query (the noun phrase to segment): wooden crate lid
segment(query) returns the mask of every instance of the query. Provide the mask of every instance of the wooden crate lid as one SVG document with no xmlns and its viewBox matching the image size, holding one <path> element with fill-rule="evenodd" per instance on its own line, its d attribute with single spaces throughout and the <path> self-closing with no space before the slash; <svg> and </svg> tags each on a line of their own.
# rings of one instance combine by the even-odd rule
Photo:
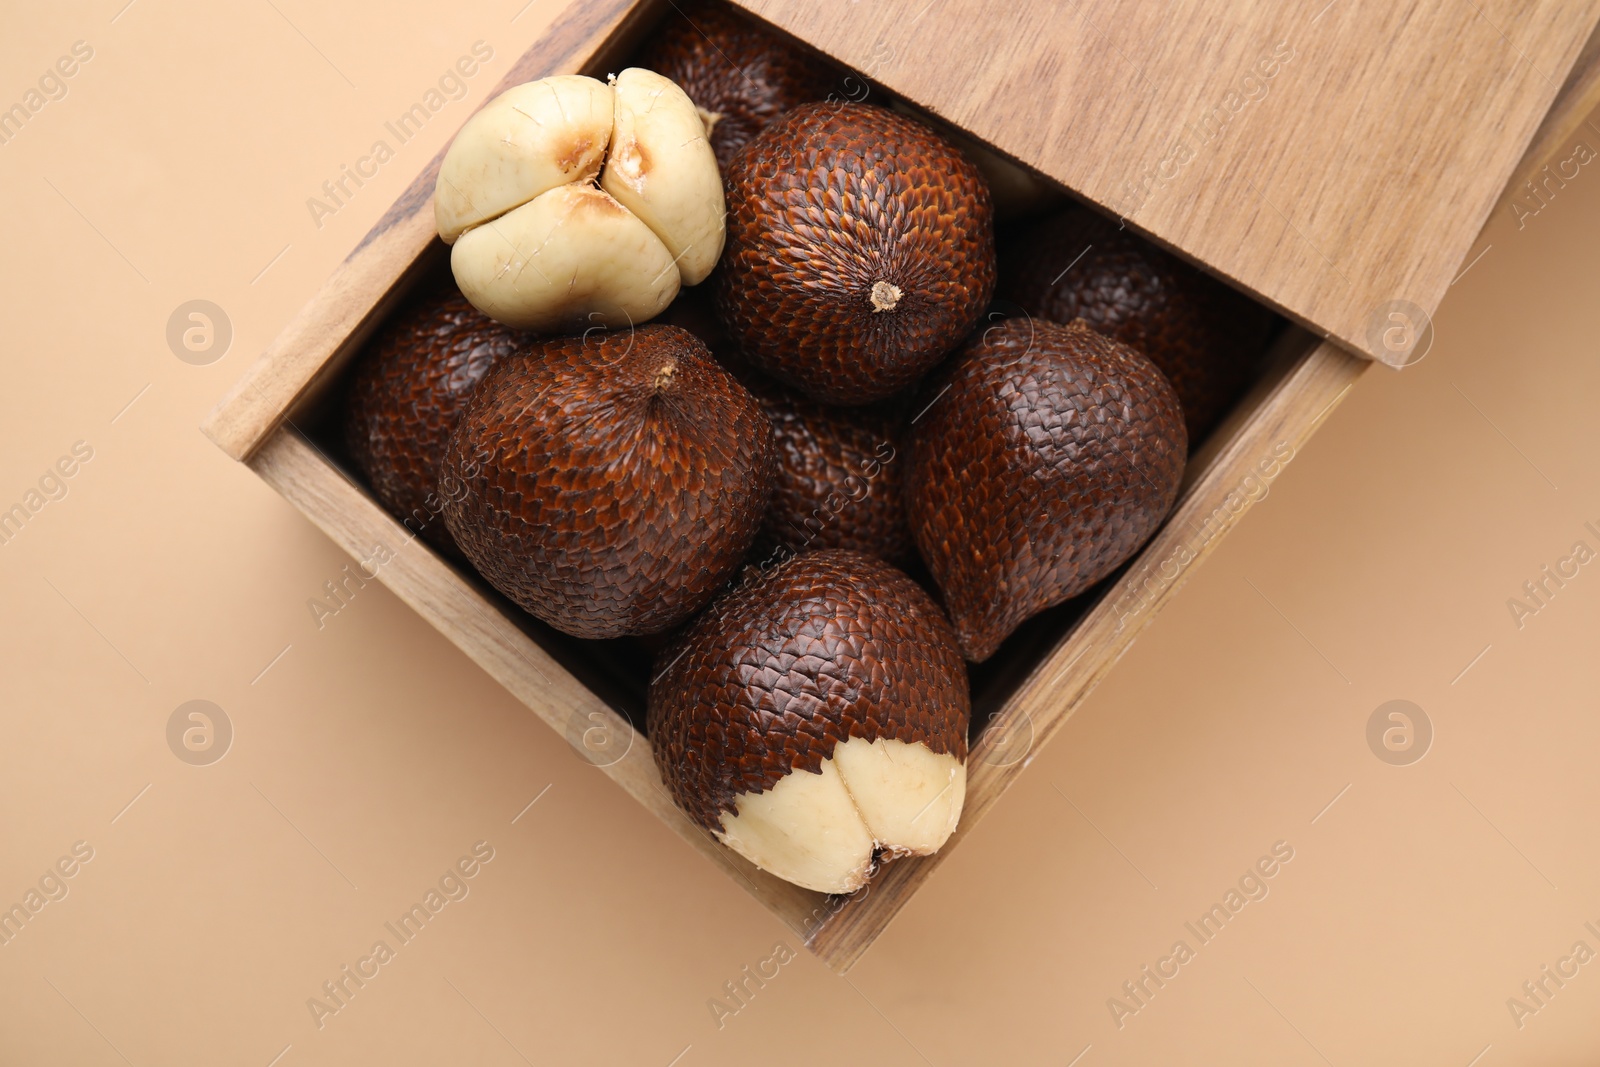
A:
<svg viewBox="0 0 1600 1067">
<path fill-rule="evenodd" d="M 1354 351 L 1398 364 L 1407 360 L 1387 312 L 1399 301 L 1432 315 L 1600 14 L 1598 0 L 1348 0 L 1287 5 L 1278 0 L 914 0 L 907 4 L 844 0 L 738 0 L 747 9 L 1009 154 Z"/>
</svg>

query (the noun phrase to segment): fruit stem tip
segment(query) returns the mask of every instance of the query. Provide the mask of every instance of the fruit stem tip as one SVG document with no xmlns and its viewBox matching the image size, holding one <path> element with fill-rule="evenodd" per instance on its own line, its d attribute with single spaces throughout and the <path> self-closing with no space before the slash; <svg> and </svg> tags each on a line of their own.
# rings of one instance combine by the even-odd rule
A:
<svg viewBox="0 0 1600 1067">
<path fill-rule="evenodd" d="M 671 382 L 677 370 L 677 359 L 670 359 L 661 365 L 656 374 L 654 381 L 654 389 L 659 392 L 665 389 Z"/>
<path fill-rule="evenodd" d="M 886 281 L 880 280 L 874 283 L 870 293 L 870 297 L 874 313 L 890 311 L 896 307 L 903 294 L 899 287 Z"/>
</svg>

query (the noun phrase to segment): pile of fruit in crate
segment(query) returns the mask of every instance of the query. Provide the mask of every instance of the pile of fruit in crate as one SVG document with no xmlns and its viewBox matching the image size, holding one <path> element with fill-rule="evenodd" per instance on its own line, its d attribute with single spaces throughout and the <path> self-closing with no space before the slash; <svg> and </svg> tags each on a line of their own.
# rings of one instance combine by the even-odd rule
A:
<svg viewBox="0 0 1600 1067">
<path fill-rule="evenodd" d="M 705 2 L 671 19 L 633 66 L 605 80 L 566 74 L 510 88 L 470 118 L 442 160 L 434 207 L 455 282 L 411 297 L 362 354 L 344 409 L 346 443 L 378 500 L 539 620 L 580 639 L 659 634 L 646 714 L 651 747 L 668 791 L 690 818 L 763 869 L 813 890 L 854 891 L 887 857 L 935 852 L 956 828 L 964 801 L 970 704 L 966 664 L 985 661 L 1024 620 L 1099 584 L 1151 537 L 1175 502 L 1188 450 L 1238 397 L 1271 326 L 1271 314 L 963 136 L 918 117 L 911 107 L 863 102 L 828 62 L 723 7 Z"/>
</svg>

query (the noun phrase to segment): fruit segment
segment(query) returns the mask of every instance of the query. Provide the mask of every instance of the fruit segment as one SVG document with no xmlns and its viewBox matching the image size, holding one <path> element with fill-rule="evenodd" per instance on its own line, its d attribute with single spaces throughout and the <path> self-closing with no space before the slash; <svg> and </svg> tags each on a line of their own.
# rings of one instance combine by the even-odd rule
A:
<svg viewBox="0 0 1600 1067">
<path fill-rule="evenodd" d="M 736 801 L 737 814 L 724 817 L 718 839 L 760 868 L 800 886 L 820 892 L 845 893 L 860 887 L 870 873 L 875 843 L 833 760 L 824 760 L 819 773 L 791 773 L 767 792 L 741 794 Z"/>
<path fill-rule="evenodd" d="M 966 770 L 953 754 L 934 752 L 925 744 L 853 737 L 838 744 L 832 758 L 823 761 L 819 773 L 791 773 L 766 793 L 742 793 L 736 800 L 737 813 L 724 817 L 719 839 L 763 869 L 802 887 L 826 893 L 850 893 L 864 885 L 883 855 L 928 855 L 938 850 L 957 826 L 965 794 Z"/>
<path fill-rule="evenodd" d="M 701 117 L 683 90 L 661 75 L 631 67 L 614 80 L 615 114 L 612 143 L 600 185 L 650 228 L 673 256 L 684 285 L 695 285 L 704 280 L 716 263 L 723 249 L 725 204 L 721 180 Z"/>
<path fill-rule="evenodd" d="M 443 160 L 435 194 L 435 220 L 442 239 L 449 245 L 466 231 L 559 186 L 592 180 L 599 172 L 612 134 L 614 105 L 612 88 L 595 79 L 578 75 L 560 75 L 514 87 L 488 103 L 466 123 Z"/>
<path fill-rule="evenodd" d="M 591 185 L 562 185 L 462 235 L 451 250 L 452 271 L 463 293 L 484 313 L 510 327 L 551 333 L 569 325 L 623 329 L 649 320 L 666 308 L 679 291 L 680 276 L 669 250 L 645 223 L 606 192 Z"/>
<path fill-rule="evenodd" d="M 935 752 L 926 745 L 887 739 L 868 742 L 854 737 L 835 748 L 834 758 L 859 814 L 880 849 L 922 855 L 936 851 L 955 829 L 965 800 L 966 766 L 952 754 Z"/>
</svg>

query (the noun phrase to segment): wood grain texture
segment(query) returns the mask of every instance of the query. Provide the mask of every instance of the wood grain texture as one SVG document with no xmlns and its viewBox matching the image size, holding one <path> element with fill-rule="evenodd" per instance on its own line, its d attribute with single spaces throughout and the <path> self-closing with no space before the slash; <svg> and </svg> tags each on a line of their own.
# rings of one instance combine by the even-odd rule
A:
<svg viewBox="0 0 1600 1067">
<path fill-rule="evenodd" d="M 407 285 L 437 239 L 432 198 L 446 145 L 412 182 L 339 267 L 219 403 L 200 428 L 232 458 L 244 460 L 277 428 L 286 412 L 320 379 L 336 372 L 406 292 Z M 632 28 L 649 13 L 635 0 L 570 0 L 541 8 L 554 13 L 548 29 L 516 62 L 490 94 L 490 99 L 513 85 L 559 73 L 576 72 L 595 65 L 627 39 Z"/>
<path fill-rule="evenodd" d="M 1010 155 L 1031 164 L 1105 210 L 1357 352 L 1384 353 L 1367 335 L 1375 310 L 1403 298 L 1433 313 L 1600 13 L 1597 0 L 1350 0 L 1290 5 L 1271 0 L 1080 0 L 1071 4 L 1018 0 L 999 18 L 989 0 L 922 0 L 908 5 L 832 0 L 740 0 L 743 6 Z"/>
<path fill-rule="evenodd" d="M 1554 104 L 1525 152 L 1514 176 L 1502 192 L 1495 206 L 1494 213 L 1509 212 L 1516 214 L 1512 207 L 1513 200 L 1528 199 L 1527 186 L 1545 166 L 1571 157 L 1576 143 L 1580 141 L 1596 152 L 1600 152 L 1600 125 L 1594 121 L 1594 111 L 1600 107 L 1600 29 L 1596 29 L 1584 46 Z"/>
</svg>

